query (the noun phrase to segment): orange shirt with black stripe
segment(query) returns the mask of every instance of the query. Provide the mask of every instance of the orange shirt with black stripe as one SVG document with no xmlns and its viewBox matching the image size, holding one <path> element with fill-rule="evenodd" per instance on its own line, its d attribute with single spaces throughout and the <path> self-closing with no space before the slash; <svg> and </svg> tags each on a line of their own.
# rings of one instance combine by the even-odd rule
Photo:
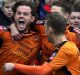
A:
<svg viewBox="0 0 80 75">
<path fill-rule="evenodd" d="M 72 75 L 79 75 L 80 74 L 79 63 L 79 51 L 75 44 L 76 43 L 70 42 L 66 42 L 60 49 L 56 55 L 53 59 L 49 64 L 53 69 L 55 71 L 56 71 L 61 68 L 61 67 L 66 66 L 68 71 L 71 72 Z"/>
</svg>

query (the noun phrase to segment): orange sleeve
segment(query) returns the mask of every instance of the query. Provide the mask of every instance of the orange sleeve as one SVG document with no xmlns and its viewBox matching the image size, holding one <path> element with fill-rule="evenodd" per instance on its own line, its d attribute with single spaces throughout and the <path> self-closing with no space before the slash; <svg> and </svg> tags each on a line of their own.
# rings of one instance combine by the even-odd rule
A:
<svg viewBox="0 0 80 75">
<path fill-rule="evenodd" d="M 50 57 L 55 49 L 55 46 L 51 43 L 49 42 L 46 36 L 42 37 L 42 61 L 41 59 L 42 63 L 46 61 L 48 61 L 49 57 Z"/>
<path fill-rule="evenodd" d="M 45 34 L 45 29 L 44 25 L 35 25 L 35 29 L 41 34 Z"/>
<path fill-rule="evenodd" d="M 76 33 L 72 32 L 71 32 L 67 30 L 65 33 L 66 37 L 69 41 L 74 42 L 79 49 L 80 49 L 80 40 L 78 40 Z"/>
<path fill-rule="evenodd" d="M 50 64 L 53 68 L 55 71 L 59 69 L 65 65 L 66 65 L 69 59 L 70 58 L 66 56 L 63 52 L 59 52 L 55 58 L 50 62 Z"/>
<path fill-rule="evenodd" d="M 77 41 L 77 38 L 75 33 L 74 32 L 70 32 L 68 29 L 65 33 L 66 38 L 70 41 L 74 42 L 76 45 Z"/>
<path fill-rule="evenodd" d="M 53 70 L 55 70 L 55 71 L 68 64 L 68 62 L 70 61 L 70 58 L 72 58 L 73 54 L 76 52 L 74 51 L 75 48 L 72 43 L 70 44 L 68 43 L 66 46 L 63 45 L 64 47 L 61 48 L 57 54 L 50 63 L 50 64 L 53 67 Z M 72 45 L 71 45 L 72 44 Z M 74 47 L 74 48 L 73 47 Z"/>
<path fill-rule="evenodd" d="M 46 75 L 52 71 L 52 69 L 48 63 L 47 62 L 45 63 L 41 66 L 31 66 L 20 64 L 15 64 L 15 68 L 14 69 L 22 73 L 30 75 Z"/>
</svg>

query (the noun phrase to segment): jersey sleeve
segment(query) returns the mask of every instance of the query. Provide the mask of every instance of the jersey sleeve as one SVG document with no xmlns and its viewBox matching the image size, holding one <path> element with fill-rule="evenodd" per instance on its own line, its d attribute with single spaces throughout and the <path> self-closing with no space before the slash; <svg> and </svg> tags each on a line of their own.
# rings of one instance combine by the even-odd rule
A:
<svg viewBox="0 0 80 75">
<path fill-rule="evenodd" d="M 55 70 L 55 71 L 59 69 L 64 66 L 67 66 L 72 57 L 74 57 L 75 53 L 76 55 L 76 49 L 75 51 L 76 48 L 74 47 L 77 47 L 72 45 L 74 44 L 70 45 L 72 44 L 67 44 L 67 45 L 61 48 L 60 50 L 50 63 L 51 67 L 52 65 L 53 70 Z"/>
</svg>

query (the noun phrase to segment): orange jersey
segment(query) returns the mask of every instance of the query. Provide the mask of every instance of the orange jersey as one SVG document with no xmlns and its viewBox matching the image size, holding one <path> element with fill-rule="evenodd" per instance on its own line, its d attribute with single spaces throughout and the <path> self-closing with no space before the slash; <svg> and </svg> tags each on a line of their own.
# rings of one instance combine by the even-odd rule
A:
<svg viewBox="0 0 80 75">
<path fill-rule="evenodd" d="M 41 37 L 42 43 L 42 62 L 45 63 L 43 62 L 48 61 L 49 58 L 52 54 L 55 49 L 55 46 L 51 43 L 49 42 L 47 37 L 44 33 Z"/>
<path fill-rule="evenodd" d="M 70 26 L 69 24 L 66 28 L 66 30 L 65 35 L 68 40 L 74 42 L 78 48 L 79 50 L 80 48 L 80 40 L 78 38 L 76 33 L 74 32 L 70 32 Z"/>
<path fill-rule="evenodd" d="M 66 30 L 65 35 L 68 40 L 71 41 L 75 43 L 77 43 L 76 40 L 77 42 L 76 38 L 77 40 L 76 35 L 74 32 L 70 32 L 69 30 Z"/>
<path fill-rule="evenodd" d="M 72 42 L 66 42 L 60 49 L 56 55 L 53 59 L 49 64 L 53 69 L 55 71 L 59 70 L 61 67 L 66 66 L 68 70 L 69 72 L 70 70 L 71 75 L 79 75 L 80 74 L 79 63 L 79 51 L 75 44 Z M 58 74 L 61 75 L 63 74 Z M 57 73 L 58 73 L 58 72 L 57 71 Z"/>
<path fill-rule="evenodd" d="M 21 40 L 17 41 L 13 41 L 11 36 L 10 32 L 8 32 L 0 31 L 0 38 L 4 39 L 3 40 L 3 45 L 1 49 L 0 47 L 0 75 L 4 75 L 2 69 L 3 64 L 7 62 L 11 62 L 16 63 L 26 64 L 30 65 L 31 64 L 35 61 L 37 54 L 39 51 L 41 47 L 41 43 L 40 38 L 38 34 L 34 32 L 32 32 L 29 34 L 25 34 L 25 35 Z M 21 75 L 16 73 L 18 72 L 15 73 L 17 74 L 14 73 L 12 74 L 13 73 L 9 74 L 7 75 Z"/>
<path fill-rule="evenodd" d="M 78 40 L 77 35 L 76 33 L 72 32 L 71 32 L 68 30 L 66 30 L 65 35 L 68 40 L 74 42 L 79 49 L 80 49 L 80 40 Z"/>
<path fill-rule="evenodd" d="M 41 34 L 45 34 L 45 29 L 44 25 L 35 25 L 35 30 L 36 30 Z"/>
<path fill-rule="evenodd" d="M 66 66 L 68 71 L 72 74 L 65 74 L 68 75 L 80 75 L 80 68 L 79 61 L 80 61 L 79 57 L 80 59 L 79 55 L 79 51 L 75 44 L 72 42 L 66 42 L 59 50 L 55 57 L 54 57 L 50 63 L 45 63 L 41 66 L 31 66 L 20 64 L 15 64 L 14 69 L 27 75 L 65 75 L 63 71 L 59 70 L 64 66 Z"/>
<path fill-rule="evenodd" d="M 45 29 L 44 25 L 40 24 L 39 25 L 35 25 L 35 29 L 39 32 L 41 38 L 42 44 L 42 59 L 41 60 L 43 64 L 45 60 L 46 61 L 47 61 L 49 57 L 52 53 L 55 48 L 53 44 L 49 42 L 47 37 L 45 33 Z"/>
</svg>

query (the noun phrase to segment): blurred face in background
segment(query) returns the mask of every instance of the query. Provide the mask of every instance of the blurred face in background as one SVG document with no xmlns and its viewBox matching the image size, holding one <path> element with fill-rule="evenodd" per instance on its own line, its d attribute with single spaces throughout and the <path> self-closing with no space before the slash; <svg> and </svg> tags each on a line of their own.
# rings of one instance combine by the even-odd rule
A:
<svg viewBox="0 0 80 75">
<path fill-rule="evenodd" d="M 68 20 L 69 24 L 73 27 L 76 28 L 80 28 L 80 12 L 72 12 L 69 17 Z"/>
<path fill-rule="evenodd" d="M 61 14 L 63 14 L 62 8 L 58 6 L 52 6 L 51 9 L 52 14 L 53 12 L 57 12 Z"/>
<path fill-rule="evenodd" d="M 13 15 L 13 13 L 12 8 L 15 2 L 8 2 L 10 3 L 6 3 L 2 6 L 2 10 L 4 14 L 7 18 L 11 18 Z"/>
<path fill-rule="evenodd" d="M 63 8 L 59 6 L 53 5 L 51 8 L 50 12 L 53 13 L 58 13 L 62 15 L 66 18 L 68 18 L 69 14 L 63 11 Z"/>
</svg>

